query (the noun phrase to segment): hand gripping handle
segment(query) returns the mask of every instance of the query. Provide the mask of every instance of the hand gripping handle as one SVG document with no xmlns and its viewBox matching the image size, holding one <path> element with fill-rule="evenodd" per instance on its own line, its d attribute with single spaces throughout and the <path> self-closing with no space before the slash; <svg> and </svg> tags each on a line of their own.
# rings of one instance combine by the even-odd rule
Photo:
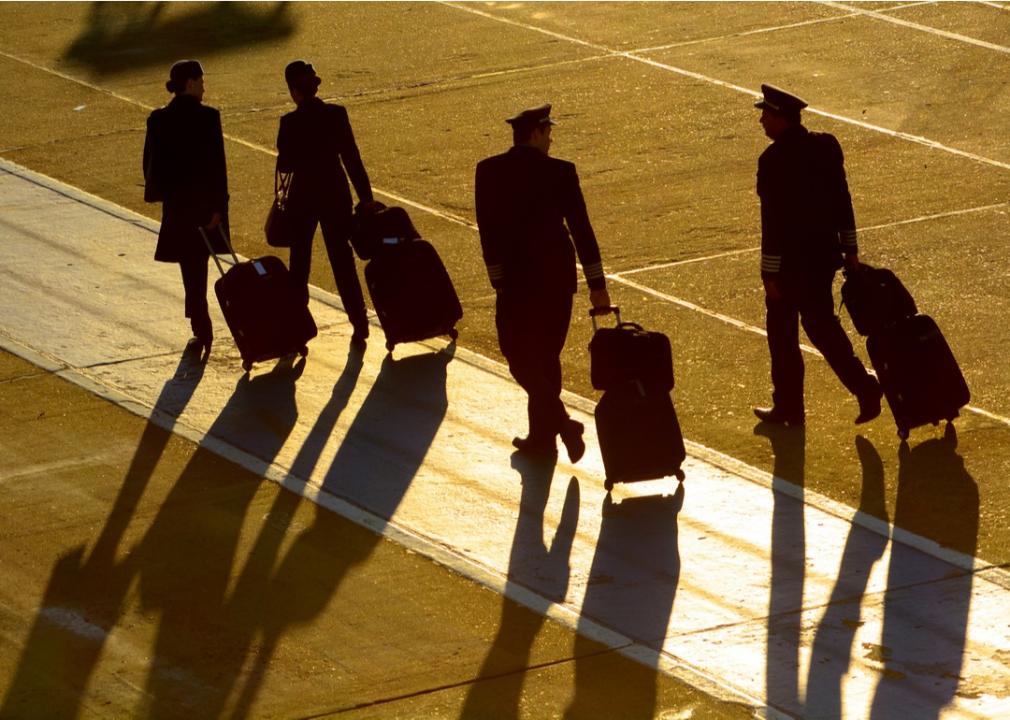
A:
<svg viewBox="0 0 1010 720">
<path fill-rule="evenodd" d="M 619 306 L 613 305 L 607 305 L 609 306 L 594 307 L 589 310 L 589 314 L 592 321 L 594 331 L 597 330 L 597 317 L 613 313 L 616 317 L 617 324 L 621 325 L 621 319 Z"/>
</svg>

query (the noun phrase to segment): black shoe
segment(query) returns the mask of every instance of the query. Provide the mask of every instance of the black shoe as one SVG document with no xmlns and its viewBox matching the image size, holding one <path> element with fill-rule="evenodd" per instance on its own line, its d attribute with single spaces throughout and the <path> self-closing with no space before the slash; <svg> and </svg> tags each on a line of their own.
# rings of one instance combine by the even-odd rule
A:
<svg viewBox="0 0 1010 720">
<path fill-rule="evenodd" d="M 582 436 L 584 431 L 584 427 L 582 423 L 569 418 L 565 422 L 562 429 L 559 433 L 562 441 L 566 448 L 570 462 L 575 463 L 582 458 L 586 450 L 586 446 Z"/>
<path fill-rule="evenodd" d="M 871 421 L 880 415 L 882 410 L 881 403 L 883 392 L 878 381 L 871 377 L 872 383 L 868 387 L 866 391 L 858 397 L 860 412 L 855 420 L 855 424 L 862 424 Z"/>
<path fill-rule="evenodd" d="M 794 413 L 790 413 L 782 411 L 776 407 L 766 408 L 759 407 L 753 409 L 755 416 L 763 422 L 787 425 L 788 426 L 803 426 L 805 422 L 804 412 Z"/>
<path fill-rule="evenodd" d="M 553 439 L 545 439 L 530 437 L 515 437 L 512 442 L 513 446 L 523 453 L 527 455 L 539 457 L 551 457 L 556 455 L 557 451 L 556 444 Z"/>
</svg>

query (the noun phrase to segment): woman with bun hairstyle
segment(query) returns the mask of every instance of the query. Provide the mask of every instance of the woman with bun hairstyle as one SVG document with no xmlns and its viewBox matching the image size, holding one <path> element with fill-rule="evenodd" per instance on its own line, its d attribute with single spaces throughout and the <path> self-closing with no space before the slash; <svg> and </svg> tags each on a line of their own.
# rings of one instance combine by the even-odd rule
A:
<svg viewBox="0 0 1010 720">
<path fill-rule="evenodd" d="M 196 342 L 204 352 L 209 352 L 213 335 L 207 300 L 209 250 L 199 230 L 204 227 L 215 253 L 228 251 L 218 226 L 227 232 L 228 190 L 223 136 L 219 110 L 202 104 L 204 92 L 203 68 L 197 60 L 182 60 L 172 66 L 166 88 L 174 96 L 167 106 L 154 110 L 148 118 L 143 158 L 145 181 L 145 201 L 162 203 L 162 221 L 155 253 L 155 261 L 179 263 L 185 292 L 185 316 L 189 318 Z"/>
</svg>

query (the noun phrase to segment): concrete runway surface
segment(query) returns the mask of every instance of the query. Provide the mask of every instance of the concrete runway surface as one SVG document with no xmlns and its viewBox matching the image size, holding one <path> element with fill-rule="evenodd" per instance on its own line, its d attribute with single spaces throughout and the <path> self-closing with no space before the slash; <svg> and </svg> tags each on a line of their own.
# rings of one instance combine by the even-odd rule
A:
<svg viewBox="0 0 1010 720">
<path fill-rule="evenodd" d="M 551 100 L 558 120 L 554 153 L 577 162 L 614 294 L 628 318 L 668 333 L 674 342 L 678 384 L 673 396 L 697 461 L 719 459 L 731 474 L 787 488 L 756 505 L 733 493 L 719 503 L 718 481 L 693 495 L 690 476 L 677 514 L 679 558 L 706 556 L 685 544 L 687 523 L 703 518 L 720 533 L 749 524 L 736 517 L 758 507 L 759 590 L 731 582 L 729 604 L 753 622 L 727 620 L 726 658 L 712 651 L 704 613 L 690 613 L 692 590 L 717 584 L 689 582 L 686 565 L 665 573 L 668 625 L 657 635 L 659 617 L 645 612 L 648 633 L 618 627 L 626 636 L 654 649 L 659 635 L 679 640 L 669 655 L 755 703 L 805 717 L 885 717 L 918 678 L 944 667 L 931 692 L 914 694 L 935 715 L 998 717 L 1006 653 L 1001 586 L 986 579 L 1007 562 L 1008 333 L 1006 231 L 1010 152 L 1001 123 L 1010 104 L 1006 78 L 1010 13 L 1002 3 L 572 4 L 99 5 L 10 4 L 0 5 L 1 96 L 9 110 L 0 121 L 0 155 L 38 172 L 151 217 L 158 209 L 140 202 L 139 152 L 146 113 L 166 101 L 162 77 L 173 59 L 196 55 L 207 67 L 208 102 L 223 112 L 237 241 L 243 255 L 262 254 L 261 224 L 269 195 L 277 117 L 288 108 L 280 70 L 293 56 L 310 58 L 324 79 L 323 96 L 346 105 L 379 197 L 403 204 L 446 260 L 466 309 L 453 369 L 464 355 L 498 360 L 490 294 L 473 226 L 472 174 L 475 161 L 508 145 L 503 118 L 521 107 Z M 973 392 L 972 404 L 958 421 L 956 446 L 928 428 L 914 431 L 910 447 L 899 445 L 888 412 L 857 436 L 850 422 L 856 410 L 819 357 L 808 356 L 808 427 L 802 438 L 757 438 L 749 407 L 768 399 L 767 360 L 757 268 L 756 158 L 766 143 L 751 104 L 761 81 L 788 87 L 810 101 L 807 126 L 835 133 L 844 147 L 864 259 L 893 267 L 948 336 Z M 151 385 L 141 407 L 153 407 L 184 338 L 149 332 L 141 307 L 123 307 L 113 330 L 101 323 L 51 356 L 74 368 L 139 356 L 164 358 L 139 374 Z M 598 512 L 580 512 L 571 558 L 635 537 L 601 521 L 592 460 L 579 466 L 579 500 Z M 578 306 L 565 358 L 566 383 L 578 408 L 591 409 L 585 346 L 591 331 Z M 591 594 L 592 582 L 572 576 L 562 607 L 611 627 L 634 612 L 609 613 L 622 599 Z M 908 642 L 906 607 L 938 608 L 937 592 L 957 609 L 944 617 L 944 643 L 919 648 Z M 564 526 L 566 468 L 552 486 L 553 526 Z M 86 295 L 80 270 L 69 270 L 52 294 Z M 298 381 L 299 391 L 317 369 L 330 383 L 340 367 L 322 368 L 314 350 Z M 859 670 L 819 665 L 809 654 L 822 647 Z M 4 337 L 24 344 L 16 312 L 4 310 Z M 142 273 L 151 245 L 139 240 L 128 273 Z M 513 411 L 492 426 L 507 440 L 523 413 Z M 852 528 L 888 528 L 904 542 L 878 548 L 881 536 Z M 895 654 L 935 651 L 946 662 L 933 666 Z M 729 572 L 749 555 L 736 549 L 717 552 Z M 312 280 L 324 291 L 333 287 L 321 254 Z M 824 540 L 810 528 L 812 507 L 827 514 Z M 643 506 L 642 546 L 664 545 L 648 533 L 650 507 Z M 47 329 L 46 311 L 32 311 L 29 331 Z M 190 404 L 213 423 L 221 404 Z M 519 584 L 552 601 L 558 593 L 529 582 Z M 522 498 L 505 496 L 511 523 Z M 745 663 L 731 648 L 758 647 Z M 732 666 L 730 680 L 707 665 Z M 31 282 L 14 291 L 16 308 Z M 838 600 L 856 616 L 837 616 Z M 322 356 L 344 357 L 338 343 Z M 970 650 L 982 636 L 990 649 Z M 399 516 L 380 505 L 377 517 Z"/>
</svg>

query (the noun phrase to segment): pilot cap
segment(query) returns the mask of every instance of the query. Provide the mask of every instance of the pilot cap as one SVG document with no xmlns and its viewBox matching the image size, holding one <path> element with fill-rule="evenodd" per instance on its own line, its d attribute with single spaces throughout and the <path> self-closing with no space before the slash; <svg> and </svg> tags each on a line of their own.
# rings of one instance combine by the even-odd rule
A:
<svg viewBox="0 0 1010 720">
<path fill-rule="evenodd" d="M 772 85 L 762 84 L 761 88 L 763 97 L 754 104 L 756 108 L 767 109 L 780 114 L 798 114 L 802 109 L 807 107 L 807 103 L 798 97 Z"/>
</svg>

